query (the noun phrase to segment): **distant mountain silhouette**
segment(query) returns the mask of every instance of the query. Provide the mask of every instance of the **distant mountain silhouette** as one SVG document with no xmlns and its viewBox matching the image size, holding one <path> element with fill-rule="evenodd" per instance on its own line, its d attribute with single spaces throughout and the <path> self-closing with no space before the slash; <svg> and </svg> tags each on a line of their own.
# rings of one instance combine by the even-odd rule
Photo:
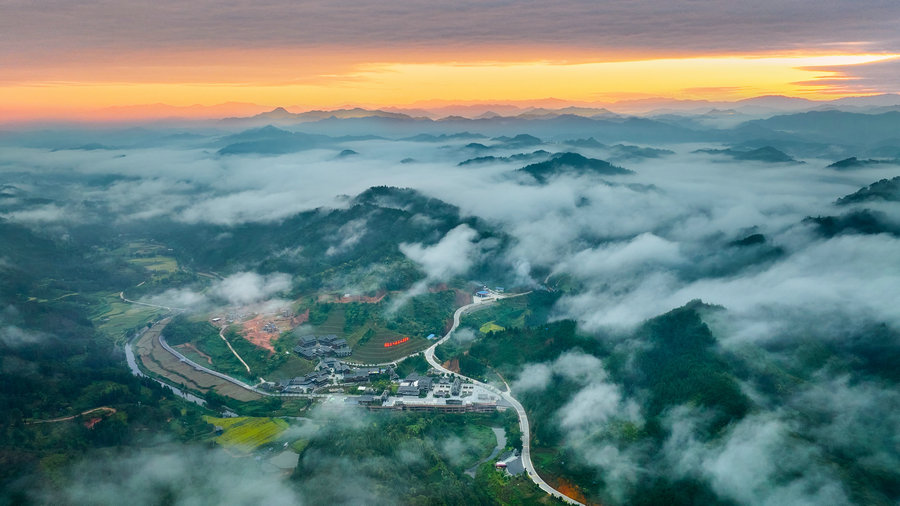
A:
<svg viewBox="0 0 900 506">
<path fill-rule="evenodd" d="M 549 160 L 529 165 L 517 170 L 516 172 L 531 175 L 538 183 L 543 184 L 553 177 L 564 174 L 581 175 L 588 174 L 611 175 L 620 175 L 633 174 L 633 171 L 611 164 L 607 161 L 585 157 L 577 153 L 567 152 L 553 155 Z"/>
<path fill-rule="evenodd" d="M 801 163 L 785 153 L 771 146 L 767 146 L 759 148 L 745 151 L 730 149 L 701 149 L 694 152 L 728 156 L 736 160 L 749 161 L 758 161 L 770 163 Z"/>
<path fill-rule="evenodd" d="M 891 179 L 883 179 L 863 188 L 852 194 L 847 195 L 837 200 L 835 204 L 840 205 L 844 205 L 867 202 L 900 202 L 900 175 Z"/>
<path fill-rule="evenodd" d="M 869 167 L 874 165 L 893 164 L 900 164 L 900 160 L 863 159 L 859 159 L 856 157 L 850 157 L 830 164 L 826 168 L 838 170 L 849 170 Z"/>
</svg>

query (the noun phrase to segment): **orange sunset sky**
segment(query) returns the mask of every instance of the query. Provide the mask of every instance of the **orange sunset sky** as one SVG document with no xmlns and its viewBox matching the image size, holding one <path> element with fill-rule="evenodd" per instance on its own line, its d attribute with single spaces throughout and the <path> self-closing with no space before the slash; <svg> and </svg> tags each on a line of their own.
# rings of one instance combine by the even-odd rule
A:
<svg viewBox="0 0 900 506">
<path fill-rule="evenodd" d="M 57 1 L 35 2 L 0 0 L 0 114 L 4 120 L 55 119 L 106 119 L 176 115 L 206 117 L 252 113 L 278 106 L 300 109 L 350 107 L 423 107 L 445 103 L 500 102 L 536 103 L 553 96 L 561 104 L 614 106 L 618 101 L 656 97 L 729 101 L 775 93 L 818 100 L 900 91 L 900 29 L 900 3 L 879 1 L 764 1 L 755 2 L 687 0 L 647 2 L 566 0 L 557 2 L 465 1 L 444 4 L 422 1 L 285 1 L 254 2 L 197 0 L 193 2 Z"/>
</svg>

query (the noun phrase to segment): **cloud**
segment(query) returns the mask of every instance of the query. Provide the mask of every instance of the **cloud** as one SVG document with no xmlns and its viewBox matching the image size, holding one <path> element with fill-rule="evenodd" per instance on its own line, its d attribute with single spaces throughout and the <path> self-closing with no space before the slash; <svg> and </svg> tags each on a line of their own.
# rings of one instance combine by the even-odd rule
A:
<svg viewBox="0 0 900 506">
<path fill-rule="evenodd" d="M 427 277 L 430 281 L 445 280 L 458 275 L 465 274 L 477 258 L 480 251 L 477 244 L 478 233 L 467 225 L 463 224 L 447 232 L 439 242 L 430 246 L 416 244 L 400 243 L 399 250 L 410 259 L 418 264 L 425 272 Z"/>
<path fill-rule="evenodd" d="M 600 5 L 586 0 L 567 0 L 550 4 L 465 1 L 453 6 L 410 0 L 388 5 L 370 0 L 357 0 L 346 6 L 315 0 L 298 4 L 280 0 L 253 7 L 239 3 L 225 5 L 207 0 L 187 4 L 166 0 L 155 10 L 133 1 L 117 2 L 98 0 L 76 7 L 62 0 L 48 3 L 45 10 L 23 1 L 6 2 L 7 13 L 0 27 L 6 35 L 0 51 L 15 56 L 14 62 L 62 63 L 52 52 L 65 48 L 75 50 L 80 64 L 93 63 L 103 54 L 114 65 L 124 61 L 123 53 L 141 57 L 131 64 L 158 65 L 173 58 L 172 53 L 204 53 L 211 49 L 270 49 L 295 48 L 302 51 L 314 48 L 401 49 L 409 46 L 458 49 L 492 46 L 508 48 L 548 47 L 577 54 L 584 50 L 607 52 L 652 50 L 666 54 L 691 54 L 752 53 L 830 47 L 839 52 L 850 50 L 879 52 L 897 50 L 898 37 L 891 21 L 900 16 L 896 3 L 880 0 L 822 5 L 811 0 L 786 3 L 766 0 L 751 6 L 736 0 L 691 2 L 686 0 L 664 3 L 604 2 Z M 104 48 L 116 49 L 95 54 Z"/>
<path fill-rule="evenodd" d="M 780 413 L 766 413 L 750 416 L 739 422 L 720 440 L 704 443 L 695 439 L 698 421 L 703 418 L 685 407 L 671 413 L 669 424 L 672 434 L 665 444 L 664 452 L 674 476 L 690 476 L 701 477 L 708 481 L 717 494 L 743 504 L 802 504 L 806 505 L 827 504 L 850 504 L 842 485 L 830 469 L 821 463 L 823 456 L 820 449 L 794 436 L 797 425 L 780 417 Z"/>
<path fill-rule="evenodd" d="M 341 226 L 338 230 L 337 238 L 339 241 L 337 245 L 330 246 L 326 251 L 326 255 L 331 256 L 346 252 L 357 244 L 367 233 L 367 219 L 361 218 L 359 219 L 350 221 Z"/>
<path fill-rule="evenodd" d="M 39 332 L 23 329 L 14 325 L 6 325 L 0 320 L 0 343 L 12 347 L 17 347 L 25 345 L 34 344 L 47 340 L 47 336 Z"/>
<path fill-rule="evenodd" d="M 142 298 L 140 302 L 179 309 L 204 310 L 216 305 L 225 304 L 235 306 L 255 305 L 259 311 L 265 312 L 284 306 L 287 302 L 276 296 L 290 290 L 292 286 L 292 277 L 284 273 L 274 273 L 263 275 L 253 272 L 245 271 L 233 274 L 215 282 L 205 291 L 201 292 L 191 288 L 173 288 L 158 294 L 153 294 Z"/>
<path fill-rule="evenodd" d="M 826 91 L 838 94 L 889 93 L 900 93 L 900 85 L 897 81 L 896 77 L 900 71 L 900 58 L 893 58 L 871 63 L 824 67 L 810 67 L 809 70 L 814 70 L 824 73 L 822 77 L 812 80 L 795 83 L 816 88 L 821 88 Z"/>
<path fill-rule="evenodd" d="M 243 272 L 231 275 L 216 283 L 210 290 L 211 294 L 228 302 L 233 305 L 241 305 L 264 301 L 279 293 L 287 291 L 291 288 L 291 278 L 288 274 L 278 273 L 263 275 L 252 272 Z"/>
<path fill-rule="evenodd" d="M 463 329 L 458 329 L 453 333 L 452 338 L 454 340 L 461 343 L 465 343 L 473 341 L 478 337 L 472 329 L 466 328 L 461 328 Z"/>
<path fill-rule="evenodd" d="M 289 505 L 303 504 L 302 497 L 276 472 L 267 473 L 245 459 L 237 459 L 222 450 L 209 450 L 181 444 L 163 444 L 137 452 L 126 450 L 101 458 L 87 458 L 70 469 L 61 487 L 54 490 L 37 491 L 32 494 L 40 503 L 118 505 L 125 499 L 135 504 L 154 504 L 165 503 L 186 506 L 213 504 L 256 504 Z"/>
</svg>

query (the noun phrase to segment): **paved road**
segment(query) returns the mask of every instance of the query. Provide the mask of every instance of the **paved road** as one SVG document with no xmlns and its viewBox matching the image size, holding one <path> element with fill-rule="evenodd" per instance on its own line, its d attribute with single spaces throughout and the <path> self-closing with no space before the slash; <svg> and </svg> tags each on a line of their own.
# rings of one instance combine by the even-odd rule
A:
<svg viewBox="0 0 900 506">
<path fill-rule="evenodd" d="M 543 490 L 547 493 L 568 503 L 583 506 L 583 504 L 566 496 L 545 482 L 539 475 L 534 467 L 530 454 L 530 425 L 524 407 L 512 396 L 508 384 L 506 392 L 502 392 L 495 387 L 454 372 L 443 367 L 434 357 L 437 346 L 447 341 L 458 326 L 462 315 L 472 309 L 492 302 L 486 302 L 469 304 L 458 309 L 454 314 L 453 325 L 444 337 L 425 350 L 425 358 L 433 368 L 444 373 L 459 376 L 485 388 L 499 396 L 516 410 L 522 435 L 522 450 L 521 455 L 522 461 L 529 478 Z M 501 296 L 500 298 L 508 298 L 526 294 Z"/>
<path fill-rule="evenodd" d="M 203 366 L 191 360 L 170 346 L 162 336 L 162 329 L 171 319 L 167 318 L 154 324 L 154 330 L 159 332 L 157 339 L 162 347 L 181 361 L 202 372 L 212 375 L 248 390 L 264 396 L 293 397 L 334 397 L 336 394 L 325 394 L 273 393 L 247 384 L 235 378 Z M 132 346 L 146 330 L 145 329 L 125 344 L 126 359 L 129 367 L 134 375 L 141 377 L 148 376 L 139 368 Z M 152 378 L 160 384 L 170 389 L 177 395 L 185 399 L 200 405 L 205 405 L 205 400 L 156 378 Z M 128 302 L 132 301 L 122 298 Z"/>
<path fill-rule="evenodd" d="M 530 479 L 547 493 L 568 503 L 583 506 L 583 504 L 562 494 L 544 481 L 539 475 L 533 465 L 530 454 L 530 427 L 525 408 L 512 396 L 508 384 L 504 393 L 495 387 L 446 369 L 435 358 L 435 351 L 438 346 L 448 340 L 459 325 L 462 315 L 475 308 L 491 304 L 494 300 L 474 303 L 458 308 L 455 312 L 453 318 L 453 324 L 449 331 L 439 340 L 426 349 L 424 353 L 426 359 L 433 368 L 444 373 L 459 376 L 485 388 L 499 396 L 516 410 L 519 420 L 523 446 L 521 456 L 523 464 Z M 192 361 L 168 345 L 160 332 L 158 338 L 163 348 L 194 368 L 225 380 L 246 389 L 265 396 L 329 397 L 334 394 L 274 394 L 247 384 L 232 377 L 207 368 Z M 126 353 L 129 358 L 129 366 L 133 366 L 133 373 L 142 375 L 133 357 L 129 342 L 126 346 Z M 178 311 L 182 309 L 142 303 L 126 299 L 123 292 L 119 294 L 123 301 Z M 529 292 L 519 294 L 498 296 L 497 300 L 525 295 Z M 168 323 L 158 322 L 157 325 Z"/>
<path fill-rule="evenodd" d="M 121 300 L 128 303 L 150 307 L 165 309 L 169 311 L 179 311 L 177 312 L 185 311 L 185 309 L 159 305 L 141 302 L 128 299 L 124 296 L 124 291 L 121 291 L 119 295 Z"/>
</svg>

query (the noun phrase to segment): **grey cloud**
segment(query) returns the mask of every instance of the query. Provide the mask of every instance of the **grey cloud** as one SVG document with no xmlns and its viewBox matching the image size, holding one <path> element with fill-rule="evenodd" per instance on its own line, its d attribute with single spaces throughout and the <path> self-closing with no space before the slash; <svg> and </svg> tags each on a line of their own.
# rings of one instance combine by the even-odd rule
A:
<svg viewBox="0 0 900 506">
<path fill-rule="evenodd" d="M 840 482 L 831 470 L 821 463 L 822 457 L 820 449 L 795 436 L 797 425 L 773 413 L 751 415 L 735 425 L 721 440 L 704 443 L 695 439 L 698 423 L 702 424 L 703 415 L 683 407 L 670 413 L 669 423 L 672 434 L 666 442 L 664 453 L 669 463 L 669 471 L 676 476 L 694 476 L 706 479 L 717 493 L 743 504 L 801 504 L 805 505 L 828 504 L 841 505 L 850 503 Z"/>
<path fill-rule="evenodd" d="M 47 339 L 47 336 L 41 333 L 24 329 L 14 325 L 6 325 L 0 320 L 0 342 L 7 346 L 16 347 L 24 345 L 39 343 Z"/>
<path fill-rule="evenodd" d="M 856 94 L 867 93 L 900 93 L 900 83 L 897 78 L 900 73 L 900 57 L 871 63 L 851 65 L 826 67 L 813 67 L 809 69 L 827 73 L 826 76 L 818 79 L 796 83 L 803 85 L 826 88 L 835 92 Z"/>
<path fill-rule="evenodd" d="M 893 21 L 900 17 L 896 2 L 881 0 L 831 2 L 825 5 L 812 1 L 782 2 L 770 0 L 750 4 L 738 1 L 686 0 L 671 2 L 643 2 L 567 0 L 562 2 L 480 2 L 472 0 L 450 5 L 414 0 L 388 3 L 361 0 L 339 5 L 324 1 L 289 2 L 281 0 L 258 5 L 204 1 L 185 3 L 168 0 L 149 6 L 135 2 L 96 1 L 76 3 L 58 1 L 36 5 L 25 1 L 8 0 L 2 4 L 6 15 L 0 25 L 0 51 L 13 61 L 25 61 L 29 58 L 54 59 L 53 51 L 116 47 L 118 51 L 139 52 L 143 49 L 198 50 L 213 48 L 268 48 L 336 46 L 393 47 L 481 47 L 485 44 L 504 46 L 557 46 L 601 50 L 652 50 L 675 53 L 668 48 L 677 47 L 680 53 L 750 52 L 801 49 L 834 45 L 836 50 L 852 47 L 873 51 L 897 51 L 898 38 Z M 122 57 L 109 57 L 117 65 Z"/>
<path fill-rule="evenodd" d="M 145 297 L 141 301 L 146 303 L 181 309 L 197 311 L 207 309 L 216 304 L 227 304 L 233 306 L 253 306 L 261 312 L 282 307 L 289 302 L 276 297 L 292 288 L 291 276 L 284 273 L 274 273 L 263 275 L 247 271 L 236 273 L 216 281 L 206 290 L 201 292 L 191 288 L 175 288 Z"/>
<path fill-rule="evenodd" d="M 366 227 L 368 221 L 364 218 L 350 221 L 340 227 L 337 235 L 338 243 L 329 247 L 326 252 L 328 256 L 339 254 L 351 248 L 359 242 L 367 232 Z"/>
<path fill-rule="evenodd" d="M 135 453 L 125 452 L 107 458 L 88 458 L 71 468 L 71 473 L 61 487 L 55 490 L 45 490 L 34 493 L 38 502 L 50 504 L 79 504 L 118 505 L 125 501 L 135 504 L 156 504 L 164 502 L 181 506 L 193 506 L 217 504 L 253 504 L 292 505 L 303 504 L 303 500 L 277 472 L 264 472 L 254 463 L 234 458 L 223 450 L 208 450 L 184 445 L 164 444 Z"/>
<path fill-rule="evenodd" d="M 447 279 L 465 273 L 477 259 L 480 253 L 480 249 L 477 243 L 478 233 L 467 225 L 462 224 L 451 230 L 436 244 L 429 246 L 403 243 L 399 245 L 401 252 L 411 260 L 419 264 L 431 281 Z"/>
</svg>

